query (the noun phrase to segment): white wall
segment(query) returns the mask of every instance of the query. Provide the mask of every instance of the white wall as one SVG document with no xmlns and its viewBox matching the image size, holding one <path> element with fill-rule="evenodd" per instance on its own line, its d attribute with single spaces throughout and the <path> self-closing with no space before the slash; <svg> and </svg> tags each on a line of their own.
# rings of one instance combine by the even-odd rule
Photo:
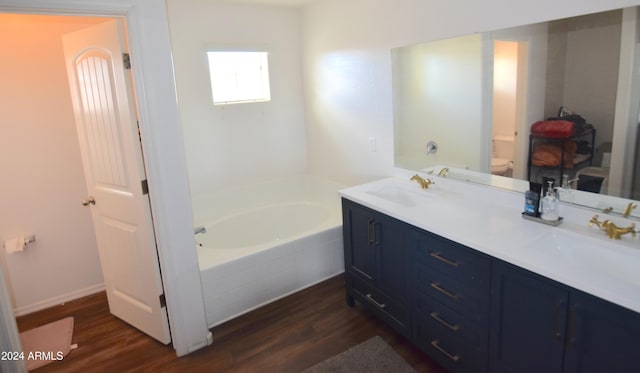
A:
<svg viewBox="0 0 640 373">
<path fill-rule="evenodd" d="M 300 173 L 306 171 L 306 137 L 303 113 L 299 11 L 289 8 L 225 4 L 209 1 L 187 0 L 168 0 L 168 8 L 180 112 L 185 142 L 191 191 L 194 196 L 207 191 Z M 266 47 L 269 52 L 271 102 L 216 106 L 212 105 L 206 52 L 207 47 Z"/>
<path fill-rule="evenodd" d="M 457 167 L 479 170 L 482 151 L 480 131 L 482 127 L 481 103 L 482 85 L 482 42 L 479 33 L 462 37 L 447 39 L 436 42 L 418 44 L 396 49 L 392 52 L 394 128 L 394 145 L 396 162 L 399 166 L 410 169 L 421 169 L 445 163 Z M 426 155 L 426 144 L 430 141 L 435 141 L 438 145 L 438 151 L 433 154 Z"/>
<path fill-rule="evenodd" d="M 567 65 L 566 61 L 567 57 L 567 35 L 566 31 L 567 22 L 562 21 L 549 22 L 548 29 L 548 46 L 547 63 L 545 97 L 544 118 L 554 117 L 558 115 L 560 106 L 564 105 L 564 100 L 565 78 Z"/>
<path fill-rule="evenodd" d="M 5 271 L 12 290 L 14 305 L 18 314 L 27 313 L 101 290 L 104 286 L 90 211 L 79 203 L 87 195 L 66 74 L 65 63 L 60 36 L 96 22 L 89 19 L 28 16 L 0 14 L 0 50 L 4 51 L 0 63 L 0 149 L 0 212 L 0 241 L 28 233 L 36 234 L 36 242 L 28 246 L 24 252 L 6 255 L 4 249 L 1 254 L 7 267 Z"/>
<path fill-rule="evenodd" d="M 597 139 L 596 144 L 612 141 L 620 56 L 620 45 L 622 12 L 608 12 L 597 16 L 585 17 L 568 22 L 567 28 L 567 51 L 564 86 L 564 105 L 581 115 L 596 128 Z"/>
<path fill-rule="evenodd" d="M 482 1 L 454 0 L 445 2 L 434 0 L 324 0 L 315 2 L 303 9 L 303 58 L 306 118 L 309 150 L 309 166 L 312 172 L 324 175 L 342 183 L 354 183 L 390 175 L 393 169 L 393 114 L 391 92 L 390 48 L 432 40 L 538 22 L 639 4 L 639 0 L 614 0 L 604 3 L 599 0 L 570 0 L 559 2 L 553 0 L 529 1 L 488 0 Z M 378 152 L 370 152 L 369 137 L 377 138 Z"/>
</svg>

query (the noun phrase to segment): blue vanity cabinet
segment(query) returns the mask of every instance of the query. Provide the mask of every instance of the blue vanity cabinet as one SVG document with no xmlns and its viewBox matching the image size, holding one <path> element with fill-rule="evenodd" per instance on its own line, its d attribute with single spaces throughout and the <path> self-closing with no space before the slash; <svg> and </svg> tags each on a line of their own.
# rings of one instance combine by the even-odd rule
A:
<svg viewBox="0 0 640 373">
<path fill-rule="evenodd" d="M 593 373 L 608 372 L 625 373 L 640 372 L 640 314 L 582 292 L 572 291 L 570 295 L 569 312 L 567 329 L 564 373 Z"/>
<path fill-rule="evenodd" d="M 452 373 L 563 373 L 640 372 L 640 314 L 426 231 L 343 198 L 343 232 L 347 305 L 353 306 L 356 301 L 399 332 Z"/>
<path fill-rule="evenodd" d="M 640 314 L 601 299 L 498 260 L 494 260 L 491 328 L 490 335 L 490 372 L 535 372 L 591 373 L 610 372 L 623 373 L 640 372 Z"/>
<path fill-rule="evenodd" d="M 493 262 L 492 307 L 490 338 L 491 349 L 490 354 L 490 362 L 491 372 L 502 373 L 538 373 L 543 372 L 547 373 L 562 372 L 562 368 L 568 299 L 568 292 L 562 285 L 509 264 L 497 260 Z"/>
<path fill-rule="evenodd" d="M 402 334 L 409 338 L 409 312 L 406 295 L 407 291 L 405 269 L 406 262 L 404 244 L 404 234 L 406 224 L 380 213 L 349 201 L 343 198 L 342 203 L 345 270 L 346 278 L 346 300 L 348 305 L 353 306 L 355 299 Z"/>
<path fill-rule="evenodd" d="M 472 249 L 416 228 L 410 228 L 407 240 L 409 285 L 412 292 L 412 339 L 419 347 L 451 372 L 487 372 L 488 335 L 490 304 L 491 258 Z"/>
</svg>

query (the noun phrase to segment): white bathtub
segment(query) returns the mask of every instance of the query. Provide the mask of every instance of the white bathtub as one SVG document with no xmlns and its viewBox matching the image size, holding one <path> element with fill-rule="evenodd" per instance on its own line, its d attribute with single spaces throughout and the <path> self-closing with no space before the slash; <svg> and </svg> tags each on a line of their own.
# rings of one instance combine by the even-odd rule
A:
<svg viewBox="0 0 640 373">
<path fill-rule="evenodd" d="M 302 175 L 242 187 L 237 189 L 194 197 L 194 219 L 197 226 L 204 226 L 208 232 L 196 235 L 196 239 L 208 324 L 210 328 L 260 306 L 338 274 L 344 271 L 342 240 L 340 199 L 336 191 L 343 186 L 309 175 Z"/>
</svg>

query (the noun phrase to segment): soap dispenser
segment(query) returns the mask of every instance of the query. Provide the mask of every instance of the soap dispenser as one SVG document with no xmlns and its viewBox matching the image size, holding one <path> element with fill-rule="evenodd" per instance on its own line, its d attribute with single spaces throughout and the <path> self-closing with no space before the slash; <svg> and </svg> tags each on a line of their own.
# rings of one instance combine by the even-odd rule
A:
<svg viewBox="0 0 640 373">
<path fill-rule="evenodd" d="M 543 198 L 541 202 L 541 219 L 549 221 L 557 221 L 559 218 L 559 201 L 553 188 L 553 181 L 548 181 L 549 186 L 546 194 Z"/>
</svg>

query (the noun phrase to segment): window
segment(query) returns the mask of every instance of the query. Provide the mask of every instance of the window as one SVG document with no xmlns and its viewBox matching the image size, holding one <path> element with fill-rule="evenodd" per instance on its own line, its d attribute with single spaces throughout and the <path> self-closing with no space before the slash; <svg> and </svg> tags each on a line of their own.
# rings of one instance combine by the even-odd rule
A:
<svg viewBox="0 0 640 373">
<path fill-rule="evenodd" d="M 269 77 L 267 52 L 247 51 L 208 51 L 208 57 L 213 101 L 214 105 L 221 105 L 225 104 L 270 101 L 270 94 Z"/>
</svg>

